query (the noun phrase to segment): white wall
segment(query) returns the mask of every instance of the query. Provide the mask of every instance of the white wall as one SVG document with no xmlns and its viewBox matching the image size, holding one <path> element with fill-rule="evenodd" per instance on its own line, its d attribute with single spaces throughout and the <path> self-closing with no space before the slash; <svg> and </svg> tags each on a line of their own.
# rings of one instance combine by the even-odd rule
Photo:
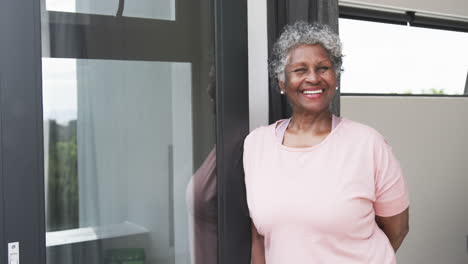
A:
<svg viewBox="0 0 468 264">
<path fill-rule="evenodd" d="M 268 50 L 267 27 L 267 0 L 248 0 L 247 6 L 248 12 L 248 50 L 249 78 L 249 126 L 251 131 L 260 126 L 268 124 L 268 102 L 269 83 L 268 74 Z"/>
<path fill-rule="evenodd" d="M 410 11 L 422 11 L 447 15 L 466 17 L 468 17 L 468 0 L 447 0 L 443 1 L 437 0 L 356 0 L 340 0 L 340 4 L 345 2 L 350 3 L 360 3 L 374 5 L 378 5 L 387 7 L 400 8 Z"/>
<path fill-rule="evenodd" d="M 449 263 L 457 264 L 468 263 L 467 239 L 468 229 L 468 98 L 393 97 L 341 96 L 342 116 L 365 123 L 379 130 L 388 140 L 400 161 L 408 182 L 410 195 L 410 232 L 398 254 L 399 264 L 412 264 L 417 263 L 432 264 Z"/>
</svg>

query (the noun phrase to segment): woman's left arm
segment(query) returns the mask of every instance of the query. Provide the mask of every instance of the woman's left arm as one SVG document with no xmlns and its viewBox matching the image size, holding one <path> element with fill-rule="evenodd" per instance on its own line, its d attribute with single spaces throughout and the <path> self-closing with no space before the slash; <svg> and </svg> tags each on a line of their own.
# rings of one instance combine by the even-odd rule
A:
<svg viewBox="0 0 468 264">
<path fill-rule="evenodd" d="M 409 231 L 409 207 L 401 213 L 393 216 L 387 217 L 376 216 L 375 219 L 377 224 L 380 228 L 387 236 L 395 252 L 398 250 Z"/>
</svg>

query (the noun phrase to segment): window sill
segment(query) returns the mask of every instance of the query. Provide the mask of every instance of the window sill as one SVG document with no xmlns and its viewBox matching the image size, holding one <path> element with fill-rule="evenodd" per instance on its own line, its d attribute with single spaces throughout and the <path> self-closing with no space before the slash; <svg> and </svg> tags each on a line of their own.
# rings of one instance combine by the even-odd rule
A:
<svg viewBox="0 0 468 264">
<path fill-rule="evenodd" d="M 130 222 L 126 221 L 122 223 L 100 226 L 79 228 L 60 231 L 48 232 L 46 234 L 46 247 L 58 246 L 63 245 L 92 241 L 103 239 L 113 238 L 133 235 L 142 234 L 146 234 L 150 232 L 145 228 Z"/>
</svg>

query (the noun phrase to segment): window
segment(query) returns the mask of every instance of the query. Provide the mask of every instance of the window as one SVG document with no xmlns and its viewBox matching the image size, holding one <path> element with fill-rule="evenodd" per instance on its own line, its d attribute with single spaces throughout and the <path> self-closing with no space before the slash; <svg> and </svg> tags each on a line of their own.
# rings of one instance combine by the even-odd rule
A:
<svg viewBox="0 0 468 264">
<path fill-rule="evenodd" d="M 442 29 L 439 22 L 437 30 L 428 23 L 423 26 L 412 26 L 411 21 L 416 21 L 413 13 L 396 15 L 394 20 L 383 21 L 375 18 L 385 16 L 363 17 L 359 17 L 359 12 L 354 9 L 353 16 L 346 8 L 339 20 L 340 35 L 343 45 L 344 61 L 343 65 L 344 71 L 341 78 L 341 93 L 376 94 L 440 95 L 467 95 L 468 53 L 468 33 L 454 30 L 448 24 L 446 29 Z M 407 23 L 400 18 L 408 18 Z M 372 11 L 362 11 L 367 14 Z M 468 31 L 468 27 L 464 28 Z"/>
<path fill-rule="evenodd" d="M 175 0 L 163 0 L 153 1 L 149 0 L 137 1 L 128 1 L 124 2 L 123 0 L 118 1 L 106 0 L 95 1 L 75 0 L 46 0 L 45 4 L 48 11 L 53 11 L 77 13 L 104 15 L 120 15 L 130 17 L 146 18 L 151 19 L 170 20 L 175 21 Z"/>
<path fill-rule="evenodd" d="M 215 112 L 214 19 L 214 1 L 177 1 L 177 10 L 173 0 L 155 1 L 98 1 L 80 0 L 54 1 L 50 0 L 42 12 L 42 52 L 44 164 L 47 264 L 150 263 L 166 264 L 198 262 L 202 259 L 217 260 L 217 200 Z M 121 16 L 117 15 L 117 5 Z"/>
</svg>

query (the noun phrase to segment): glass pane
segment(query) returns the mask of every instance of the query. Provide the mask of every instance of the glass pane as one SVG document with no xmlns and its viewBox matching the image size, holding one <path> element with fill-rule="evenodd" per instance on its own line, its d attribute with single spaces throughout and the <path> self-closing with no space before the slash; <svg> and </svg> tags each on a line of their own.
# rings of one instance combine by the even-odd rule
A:
<svg viewBox="0 0 468 264">
<path fill-rule="evenodd" d="M 78 199 L 77 136 L 77 101 L 76 64 L 75 60 L 57 59 L 43 59 L 43 87 L 43 99 L 45 166 L 45 176 L 47 224 L 48 231 L 64 230 L 79 227 Z"/>
<path fill-rule="evenodd" d="M 387 93 L 410 94 L 442 94 L 457 95 L 464 94 L 468 71 L 468 33 L 407 26 L 339 18 L 340 35 L 344 48 L 344 70 L 341 80 L 341 89 L 343 93 Z"/>
<path fill-rule="evenodd" d="M 125 54 L 112 54 L 123 59 L 98 59 L 101 48 L 92 52 L 93 58 L 86 58 L 87 52 L 82 52 L 75 58 L 43 57 L 44 158 L 45 170 L 47 264 L 97 263 L 112 264 L 155 264 L 216 263 L 217 249 L 217 215 L 215 129 L 215 70 L 213 60 L 213 25 L 207 16 L 212 14 L 212 1 L 204 1 L 199 13 L 195 13 L 191 19 L 196 23 L 186 23 L 178 27 L 172 27 L 174 34 L 192 32 L 191 53 L 153 49 L 135 52 L 127 49 Z M 67 48 L 88 51 L 90 45 L 97 45 L 96 40 L 79 35 L 74 37 L 72 45 L 50 45 L 50 54 L 68 53 Z M 43 33 L 43 37 L 54 38 L 53 43 L 63 39 L 63 43 L 71 43 L 66 32 Z M 109 31 L 126 35 L 125 24 L 107 25 Z M 176 55 L 173 60 L 157 61 L 151 58 L 163 57 L 159 53 Z M 98 26 L 93 19 L 87 24 L 81 24 L 83 31 Z M 162 35 L 161 24 L 156 24 L 154 31 L 156 37 Z M 126 59 L 132 54 L 138 54 L 139 60 Z M 65 18 L 64 23 L 75 21 Z"/>
<path fill-rule="evenodd" d="M 101 0 L 97 1 L 81 0 L 46 0 L 46 9 L 50 11 L 54 11 L 78 13 L 115 16 L 119 11 L 119 7 L 121 7 L 123 16 L 167 20 L 175 20 L 175 0 L 159 0 L 155 1 L 147 0 L 134 0 L 130 1 L 118 0 Z"/>
</svg>

